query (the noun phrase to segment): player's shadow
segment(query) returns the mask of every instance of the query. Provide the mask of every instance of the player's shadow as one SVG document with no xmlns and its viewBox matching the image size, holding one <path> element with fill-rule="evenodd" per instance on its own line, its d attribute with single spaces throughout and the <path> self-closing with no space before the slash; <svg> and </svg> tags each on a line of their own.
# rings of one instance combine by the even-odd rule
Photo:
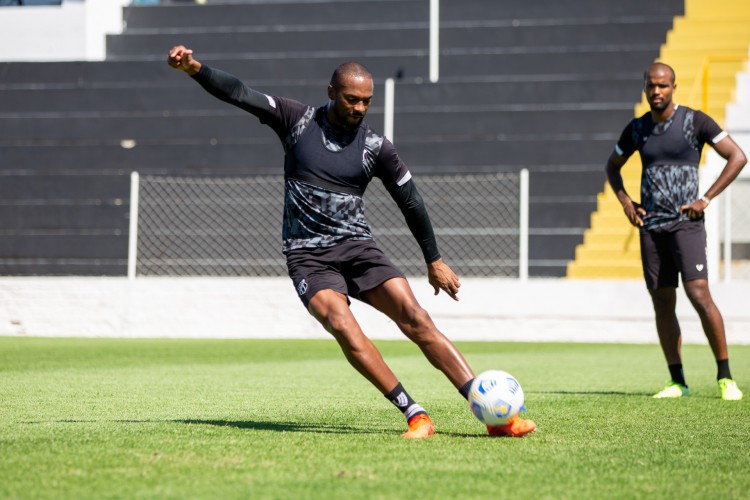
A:
<svg viewBox="0 0 750 500">
<path fill-rule="evenodd" d="M 278 432 L 289 432 L 335 434 L 368 435 L 391 435 L 398 436 L 402 431 L 389 428 L 358 427 L 320 423 L 273 422 L 265 421 L 242 421 L 187 419 L 170 420 L 143 420 L 125 419 L 112 422 L 141 424 L 175 423 L 193 425 L 208 425 L 221 427 Z M 471 432 L 439 431 L 437 435 L 473 439 L 486 439 L 489 437 L 483 432 Z M 66 419 L 54 421 L 55 423 L 74 424 L 100 423 L 102 420 Z M 51 421 L 22 421 L 17 423 L 37 425 L 42 424 L 49 424 Z"/>
<path fill-rule="evenodd" d="M 232 427 L 241 429 L 264 430 L 279 432 L 293 432 L 333 434 L 350 434 L 354 435 L 377 434 L 391 434 L 398 436 L 402 431 L 395 431 L 389 428 L 356 427 L 344 425 L 337 425 L 321 423 L 267 422 L 243 421 L 208 420 L 173 420 L 172 422 L 191 424 L 213 425 L 223 427 Z M 489 438 L 485 433 L 455 432 L 444 432 L 440 431 L 439 435 L 464 438 Z"/>
<path fill-rule="evenodd" d="M 124 419 L 122 420 L 113 420 L 113 422 L 139 424 L 173 423 L 193 425 L 208 425 L 220 427 L 229 427 L 241 429 L 260 430 L 279 432 L 297 432 L 331 434 L 380 434 L 392 431 L 386 428 L 358 427 L 336 424 L 258 421 L 205 420 L 197 419 L 157 420 L 146 420 Z M 82 423 L 92 423 L 101 422 L 101 420 L 69 419 L 54 421 L 58 423 L 73 424 Z M 49 423 L 48 421 L 21 421 L 22 424 L 40 424 Z"/>
<path fill-rule="evenodd" d="M 193 419 L 185 419 L 183 420 L 172 420 L 172 422 L 194 425 L 209 425 L 221 427 L 230 427 L 242 429 L 258 430 L 280 432 L 295 432 L 333 434 L 381 434 L 388 431 L 385 429 L 377 429 L 336 424 L 316 423 L 256 421 L 207 420 Z"/>
</svg>

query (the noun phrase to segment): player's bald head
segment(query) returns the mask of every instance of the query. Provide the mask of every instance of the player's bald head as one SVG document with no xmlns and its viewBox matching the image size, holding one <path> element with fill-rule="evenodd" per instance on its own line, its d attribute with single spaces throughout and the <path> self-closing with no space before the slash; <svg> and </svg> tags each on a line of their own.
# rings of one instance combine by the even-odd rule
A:
<svg viewBox="0 0 750 500">
<path fill-rule="evenodd" d="M 344 87 L 346 80 L 355 79 L 362 81 L 372 81 L 372 75 L 366 67 L 359 63 L 351 61 L 339 65 L 334 71 L 330 81 L 330 85 L 336 88 Z"/>
<path fill-rule="evenodd" d="M 676 75 L 673 68 L 667 64 L 660 62 L 655 62 L 650 65 L 644 72 L 644 82 L 648 81 L 651 74 L 665 73 L 669 78 L 671 83 L 674 84 L 676 79 Z"/>
</svg>

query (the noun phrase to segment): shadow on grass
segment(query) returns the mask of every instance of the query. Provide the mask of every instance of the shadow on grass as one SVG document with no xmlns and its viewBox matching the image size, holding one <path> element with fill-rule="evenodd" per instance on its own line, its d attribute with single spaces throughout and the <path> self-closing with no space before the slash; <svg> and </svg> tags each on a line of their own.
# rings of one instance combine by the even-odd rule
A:
<svg viewBox="0 0 750 500">
<path fill-rule="evenodd" d="M 539 391 L 527 392 L 527 394 L 546 394 L 569 395 L 601 395 L 624 396 L 647 397 L 651 397 L 654 393 L 640 392 L 610 391 L 575 391 L 558 390 L 554 391 Z"/>
<path fill-rule="evenodd" d="M 281 422 L 257 421 L 237 421 L 188 419 L 184 420 L 174 420 L 170 422 L 189 424 L 208 425 L 223 427 L 231 427 L 241 429 L 259 430 L 281 432 L 297 432 L 331 434 L 380 434 L 389 432 L 389 429 L 368 427 L 368 428 L 337 424 L 315 423 Z"/>
<path fill-rule="evenodd" d="M 194 425 L 208 425 L 220 427 L 229 427 L 241 429 L 281 432 L 297 432 L 331 434 L 379 434 L 393 432 L 393 429 L 366 427 L 359 427 L 337 424 L 313 423 L 254 421 L 209 420 L 193 419 L 180 419 L 176 420 L 109 420 L 109 422 L 118 423 L 155 424 L 172 423 Z M 107 420 L 66 419 L 53 421 L 22 421 L 17 423 L 30 425 L 55 423 L 64 424 L 86 424 L 107 422 Z"/>
<path fill-rule="evenodd" d="M 404 431 L 381 427 L 358 427 L 338 424 L 283 422 L 215 420 L 211 419 L 204 420 L 199 419 L 181 419 L 177 420 L 108 420 L 114 423 L 149 424 L 157 424 L 172 423 L 194 425 L 207 425 L 219 427 L 228 427 L 240 429 L 279 432 L 292 432 L 330 434 L 373 435 L 392 435 L 398 437 Z M 23 421 L 17 423 L 30 425 L 56 423 L 61 424 L 86 424 L 107 422 L 107 420 L 66 419 L 54 421 Z M 478 433 L 437 431 L 437 435 L 464 438 L 488 438 L 482 428 Z"/>
<path fill-rule="evenodd" d="M 332 434 L 351 434 L 355 435 L 374 434 L 386 434 L 393 435 L 398 437 L 403 431 L 398 430 L 396 431 L 390 428 L 368 428 L 318 423 L 288 423 L 266 422 L 238 421 L 210 420 L 176 420 L 171 422 L 191 424 L 198 424 L 231 427 L 243 429 L 262 430 L 266 430 L 280 432 L 296 432 Z M 489 437 L 483 432 L 483 427 L 479 434 L 474 434 L 467 432 L 446 432 L 436 431 L 436 435 L 465 438 L 487 438 Z"/>
</svg>

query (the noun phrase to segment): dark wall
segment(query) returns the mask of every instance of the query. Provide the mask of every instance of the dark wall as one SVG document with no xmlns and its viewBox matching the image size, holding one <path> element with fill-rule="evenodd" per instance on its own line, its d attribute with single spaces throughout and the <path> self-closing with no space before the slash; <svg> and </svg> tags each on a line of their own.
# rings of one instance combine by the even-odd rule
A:
<svg viewBox="0 0 750 500">
<path fill-rule="evenodd" d="M 232 72 L 261 91 L 316 104 L 326 102 L 325 87 L 334 67 L 344 60 L 358 59 L 374 73 L 377 90 L 368 120 L 377 130 L 382 128 L 382 81 L 397 75 L 394 143 L 414 174 L 531 170 L 531 276 L 562 276 L 582 236 L 604 181 L 602 166 L 639 98 L 642 71 L 657 55 L 674 15 L 683 13 L 683 1 L 549 0 L 518 2 L 511 0 L 478 0 L 446 1 L 441 4 L 440 83 L 428 83 L 428 2 L 424 0 L 331 1 L 325 2 L 170 4 L 124 8 L 125 32 L 108 37 L 106 62 L 0 63 L 0 191 L 4 203 L 0 220 L 0 273 L 7 275 L 118 275 L 126 272 L 130 172 L 188 175 L 255 175 L 281 172 L 282 150 L 275 135 L 250 116 L 212 98 L 187 77 L 166 66 L 166 51 L 176 43 L 190 46 L 202 62 Z M 135 148 L 123 148 L 123 140 L 135 140 Z"/>
</svg>

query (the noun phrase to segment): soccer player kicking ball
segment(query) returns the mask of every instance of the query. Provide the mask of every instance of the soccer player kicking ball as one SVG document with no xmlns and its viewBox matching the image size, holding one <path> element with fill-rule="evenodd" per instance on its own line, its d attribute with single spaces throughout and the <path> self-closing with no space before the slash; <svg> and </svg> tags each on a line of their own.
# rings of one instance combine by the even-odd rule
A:
<svg viewBox="0 0 750 500">
<path fill-rule="evenodd" d="M 286 98 L 263 94 L 247 86 L 234 76 L 200 63 L 185 46 L 176 46 L 168 52 L 168 65 L 188 74 L 211 94 L 252 114 L 277 134 L 285 150 L 284 173 L 283 252 L 286 256 L 288 272 L 299 297 L 307 309 L 337 341 L 349 363 L 403 413 L 409 427 L 403 438 L 425 438 L 434 434 L 434 426 L 425 409 L 412 399 L 361 328 L 350 309 L 349 296 L 360 300 L 385 314 L 396 323 L 405 336 L 418 345 L 430 363 L 442 372 L 466 399 L 474 374 L 457 348 L 438 330 L 427 312 L 420 306 L 403 274 L 394 266 L 376 244 L 364 216 L 363 194 L 370 180 L 378 176 L 400 209 L 425 258 L 429 282 L 437 295 L 441 289 L 456 301 L 460 280 L 442 260 L 425 206 L 408 169 L 399 157 L 392 143 L 371 129 L 363 120 L 373 98 L 373 79 L 367 69 L 355 62 L 347 62 L 336 68 L 326 92 L 330 102 L 317 108 Z M 520 437 L 536 429 L 534 422 L 517 417 L 506 425 L 488 428 L 489 435 Z"/>
<path fill-rule="evenodd" d="M 654 398 L 677 398 L 690 395 L 683 371 L 681 356 L 681 332 L 675 311 L 678 276 L 681 275 L 686 294 L 697 312 L 717 364 L 717 379 L 720 396 L 725 400 L 740 400 L 744 396 L 731 375 L 723 319 L 709 292 L 704 219 L 704 210 L 737 176 L 748 160 L 739 147 L 706 113 L 675 104 L 671 97 L 676 88 L 674 70 L 665 63 L 653 63 L 644 73 L 644 91 L 651 110 L 639 118 L 633 119 L 625 129 L 606 165 L 608 179 L 630 222 L 640 228 L 641 253 L 645 280 L 653 302 L 657 331 L 671 377 L 666 387 L 656 394 Z M 699 194 L 698 169 L 702 148 L 706 142 L 727 162 L 718 178 L 703 195 Z M 625 190 L 620 171 L 629 156 L 637 149 L 640 153 L 642 163 L 641 204 L 633 202 Z"/>
</svg>

